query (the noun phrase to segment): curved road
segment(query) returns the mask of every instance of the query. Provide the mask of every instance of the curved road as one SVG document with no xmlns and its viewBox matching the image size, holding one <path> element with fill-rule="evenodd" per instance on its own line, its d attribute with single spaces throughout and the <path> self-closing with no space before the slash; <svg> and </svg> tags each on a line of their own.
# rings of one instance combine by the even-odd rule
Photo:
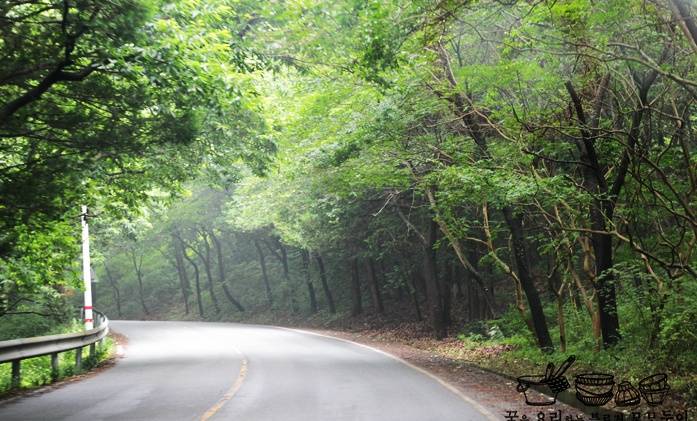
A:
<svg viewBox="0 0 697 421">
<path fill-rule="evenodd" d="M 474 405 L 430 377 L 385 354 L 357 344 L 303 332 L 271 327 L 221 323 L 112 321 L 113 329 L 127 336 L 129 340 L 125 355 L 114 367 L 83 380 L 65 385 L 54 390 L 0 404 L 0 420 L 90 420 L 168 420 L 315 421 L 351 420 L 370 421 L 453 421 L 486 420 L 487 416 Z"/>
</svg>

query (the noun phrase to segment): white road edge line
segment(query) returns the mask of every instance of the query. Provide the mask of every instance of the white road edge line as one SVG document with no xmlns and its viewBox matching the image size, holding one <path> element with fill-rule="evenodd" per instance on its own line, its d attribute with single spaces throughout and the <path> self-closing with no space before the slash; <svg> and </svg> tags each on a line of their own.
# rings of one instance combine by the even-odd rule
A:
<svg viewBox="0 0 697 421">
<path fill-rule="evenodd" d="M 346 339 L 300 329 L 290 328 L 278 326 L 273 327 L 284 330 L 327 338 L 355 345 L 379 353 L 395 360 L 408 367 L 421 373 L 434 380 L 474 408 L 491 421 L 498 421 L 499 419 L 489 410 L 471 398 L 466 395 L 456 387 L 437 376 L 420 367 L 417 366 L 399 357 L 379 349 L 363 344 Z"/>
<path fill-rule="evenodd" d="M 232 347 L 233 350 L 242 357 L 240 369 L 237 379 L 227 392 L 221 397 L 219 401 L 210 408 L 200 417 L 199 421 L 207 421 L 217 413 L 228 401 L 234 397 L 241 387 L 248 371 L 248 361 L 244 354 L 236 347 Z"/>
</svg>

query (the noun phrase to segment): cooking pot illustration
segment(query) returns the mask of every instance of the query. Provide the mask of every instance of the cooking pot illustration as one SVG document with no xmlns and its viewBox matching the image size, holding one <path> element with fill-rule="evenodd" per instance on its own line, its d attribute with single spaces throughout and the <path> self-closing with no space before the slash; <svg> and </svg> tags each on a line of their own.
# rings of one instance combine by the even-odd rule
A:
<svg viewBox="0 0 697 421">
<path fill-rule="evenodd" d="M 623 407 L 634 406 L 639 404 L 641 399 L 639 391 L 628 381 L 623 381 L 618 385 L 618 389 L 615 396 L 615 402 L 618 406 Z"/>
</svg>

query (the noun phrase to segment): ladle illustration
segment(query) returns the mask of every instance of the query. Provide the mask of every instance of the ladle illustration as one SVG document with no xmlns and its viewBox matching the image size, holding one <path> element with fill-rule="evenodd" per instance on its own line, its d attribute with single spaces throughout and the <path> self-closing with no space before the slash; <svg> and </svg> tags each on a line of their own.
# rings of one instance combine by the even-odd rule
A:
<svg viewBox="0 0 697 421">
<path fill-rule="evenodd" d="M 554 368 L 554 364 L 550 362 L 547 366 L 544 375 L 529 375 L 518 377 L 517 391 L 525 394 L 526 404 L 533 406 L 538 406 L 551 405 L 555 403 L 557 395 L 570 387 L 570 385 L 564 374 L 568 368 L 572 365 L 576 358 L 573 355 L 568 357 L 566 361 L 559 366 L 555 372 Z M 530 386 L 537 386 L 545 395 L 536 396 L 539 394 L 529 393 Z"/>
</svg>

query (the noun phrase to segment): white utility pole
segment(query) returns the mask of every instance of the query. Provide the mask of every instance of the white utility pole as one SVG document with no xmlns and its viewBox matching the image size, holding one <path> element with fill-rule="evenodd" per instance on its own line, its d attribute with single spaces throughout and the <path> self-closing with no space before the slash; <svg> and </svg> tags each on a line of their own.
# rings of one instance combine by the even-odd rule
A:
<svg viewBox="0 0 697 421">
<path fill-rule="evenodd" d="M 88 208 L 84 204 L 82 207 L 81 219 L 82 231 L 82 246 L 83 268 L 84 292 L 84 321 L 85 329 L 89 330 L 93 328 L 93 312 L 91 286 L 91 268 L 90 257 L 89 238 L 88 215 Z"/>
</svg>

